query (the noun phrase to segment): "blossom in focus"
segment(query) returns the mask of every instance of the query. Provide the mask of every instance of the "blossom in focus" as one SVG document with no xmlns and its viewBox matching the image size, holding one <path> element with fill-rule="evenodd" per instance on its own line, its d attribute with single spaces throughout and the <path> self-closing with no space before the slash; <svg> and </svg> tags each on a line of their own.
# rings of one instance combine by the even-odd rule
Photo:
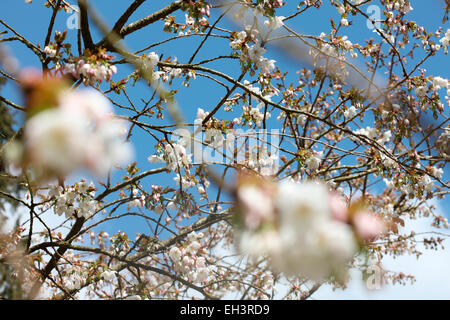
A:
<svg viewBox="0 0 450 320">
<path fill-rule="evenodd" d="M 448 79 L 445 79 L 441 77 L 437 76 L 432 79 L 433 86 L 438 90 L 442 88 L 448 88 L 449 84 L 449 83 Z"/>
<path fill-rule="evenodd" d="M 258 67 L 262 70 L 261 71 L 265 74 L 269 73 L 275 69 L 275 62 L 277 61 L 269 59 L 262 56 L 266 51 L 266 49 L 262 47 L 259 43 L 255 43 L 255 44 L 249 47 L 248 50 L 248 57 L 243 56 L 240 58 L 247 58 L 252 62 Z"/>
<path fill-rule="evenodd" d="M 101 83 L 103 80 L 107 81 L 111 80 L 113 75 L 117 73 L 117 67 L 111 63 L 113 56 L 109 55 L 104 50 L 100 50 L 95 54 L 90 56 L 89 52 L 82 57 L 78 59 L 72 60 L 65 64 L 64 69 L 66 73 L 72 75 L 76 79 L 82 78 L 83 82 L 85 86 L 93 85 L 97 82 Z M 47 52 L 47 54 L 54 56 L 52 51 Z"/>
<path fill-rule="evenodd" d="M 45 53 L 51 57 L 55 57 L 57 52 L 56 50 L 48 46 L 47 45 L 44 49 L 44 53 Z"/>
<path fill-rule="evenodd" d="M 72 186 L 65 186 L 64 188 L 58 185 L 51 185 L 49 189 L 48 196 L 49 198 L 54 199 L 54 205 L 53 209 L 56 214 L 60 216 L 64 214 L 67 219 L 78 217 L 88 219 L 95 214 L 97 207 L 97 201 L 94 200 L 95 192 L 95 188 L 93 183 L 87 184 L 84 180 Z"/>
<path fill-rule="evenodd" d="M 418 97 L 422 97 L 425 96 L 428 90 L 429 89 L 425 86 L 420 86 L 415 89 L 415 92 Z"/>
<path fill-rule="evenodd" d="M 192 161 L 192 154 L 186 150 L 186 142 L 184 139 L 180 139 L 175 143 L 168 143 L 165 148 L 164 152 L 167 166 L 170 170 L 176 170 L 184 166 L 188 166 Z"/>
<path fill-rule="evenodd" d="M 211 273 L 210 268 L 206 264 L 206 259 L 202 256 L 201 241 L 203 234 L 192 232 L 187 237 L 185 247 L 181 248 L 174 246 L 170 249 L 168 254 L 170 259 L 171 259 L 175 270 L 189 279 L 189 281 L 201 283 L 208 279 Z"/>
<path fill-rule="evenodd" d="M 317 170 L 320 166 L 321 160 L 323 153 L 324 152 L 313 152 L 313 153 L 310 157 L 306 159 L 305 163 L 307 167 L 311 170 Z"/>
<path fill-rule="evenodd" d="M 447 30 L 443 38 L 441 40 L 440 38 L 440 43 L 444 46 L 448 46 L 450 43 L 450 29 L 447 29 Z"/>
<path fill-rule="evenodd" d="M 283 21 L 285 17 L 283 16 L 273 16 L 275 17 L 271 17 L 263 23 L 271 30 L 274 30 L 279 28 L 283 26 L 284 25 Z"/>
<path fill-rule="evenodd" d="M 345 111 L 344 112 L 344 116 L 347 118 L 353 118 L 357 113 L 356 107 L 352 106 L 350 108 Z"/>
<path fill-rule="evenodd" d="M 154 52 L 150 52 L 147 56 L 147 60 L 148 66 L 151 70 L 152 69 L 157 66 L 158 62 L 159 62 L 159 58 L 158 54 Z"/>
<path fill-rule="evenodd" d="M 196 124 L 201 124 L 204 119 L 208 116 L 209 112 L 205 112 L 204 109 L 200 108 L 198 108 L 197 111 L 197 115 L 195 121 Z"/>
</svg>

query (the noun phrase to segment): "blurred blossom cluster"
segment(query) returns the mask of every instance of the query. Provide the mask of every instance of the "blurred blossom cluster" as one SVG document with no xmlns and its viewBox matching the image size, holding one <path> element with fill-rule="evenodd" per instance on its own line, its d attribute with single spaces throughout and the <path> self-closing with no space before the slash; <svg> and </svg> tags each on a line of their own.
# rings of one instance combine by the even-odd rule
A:
<svg viewBox="0 0 450 320">
<path fill-rule="evenodd" d="M 7 149 L 7 156 L 15 165 L 24 169 L 31 169 L 37 180 L 47 180 L 55 177 L 63 178 L 79 168 L 86 168 L 91 172 L 97 175 L 104 175 L 115 165 L 123 163 L 130 159 L 132 152 L 131 146 L 123 141 L 126 129 L 121 122 L 114 117 L 112 106 L 102 94 L 92 89 L 88 89 L 75 91 L 69 88 L 64 80 L 53 78 L 43 79 L 39 73 L 32 70 L 23 73 L 21 78 L 27 106 L 26 119 L 22 138 L 9 145 Z"/>
<path fill-rule="evenodd" d="M 348 206 L 344 198 L 328 188 L 326 184 L 314 181 L 296 182 L 292 180 L 288 180 L 278 183 L 253 177 L 246 176 L 240 178 L 237 191 L 238 210 L 237 219 L 237 232 L 236 236 L 238 247 L 242 252 L 256 259 L 266 255 L 274 271 L 281 272 L 289 276 L 298 276 L 317 281 L 323 280 L 331 276 L 338 280 L 344 279 L 347 266 L 361 249 L 363 244 L 372 241 L 385 232 L 387 224 L 381 217 L 371 213 L 366 209 L 361 201 Z"/>
</svg>

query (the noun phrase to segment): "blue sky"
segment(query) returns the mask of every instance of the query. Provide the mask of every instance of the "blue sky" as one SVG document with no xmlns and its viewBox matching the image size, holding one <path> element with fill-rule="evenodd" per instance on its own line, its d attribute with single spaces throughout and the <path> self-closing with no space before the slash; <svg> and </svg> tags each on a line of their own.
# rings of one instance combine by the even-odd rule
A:
<svg viewBox="0 0 450 320">
<path fill-rule="evenodd" d="M 9 4 L 3 12 L 2 18 L 19 32 L 34 43 L 43 43 L 51 11 L 43 6 L 41 1 L 34 1 L 31 5 L 15 0 L 5 0 Z M 181 88 L 177 99 L 185 119 L 191 122 L 194 118 L 198 107 L 202 107 L 206 110 L 217 102 L 224 93 L 224 89 L 199 76 L 196 81 L 192 81 L 188 89 Z M 313 8 L 309 10 L 299 18 L 292 19 L 287 24 L 299 32 L 317 35 L 330 29 L 330 17 L 339 22 L 340 17 L 335 8 L 325 6 L 319 10 Z M 408 14 L 410 18 L 427 27 L 432 31 L 436 30 L 440 23 L 442 16 L 441 3 L 437 1 L 412 1 L 413 10 Z M 149 49 L 159 54 L 163 53 L 165 58 L 172 56 L 176 56 L 180 62 L 185 62 L 201 40 L 200 36 L 180 39 Z M 167 33 L 161 32 L 162 22 L 158 22 L 125 38 L 127 45 L 133 51 L 141 49 L 148 44 L 156 42 L 171 36 Z M 148 135 L 141 131 L 136 130 L 133 139 L 136 149 L 136 160 L 143 169 L 149 167 L 146 158 L 154 152 L 153 147 L 154 141 L 149 140 Z M 111 26 L 119 15 L 128 6 L 127 2 L 99 0 L 95 2 L 95 6 L 100 9 L 100 13 Z M 360 18 L 348 17 L 354 26 L 343 31 L 342 35 L 347 35 L 352 42 L 361 42 L 370 37 L 378 36 L 366 27 L 366 21 Z M 269 47 L 266 56 L 276 60 L 280 69 L 290 71 L 292 81 L 295 81 L 295 71 L 304 66 L 284 55 L 278 49 Z M 441 67 L 448 64 L 448 57 L 441 51 L 425 66 L 429 74 L 450 78 L 450 69 Z M 39 68 L 40 64 L 37 58 L 21 44 L 15 43 L 9 43 L 10 47 L 19 60 L 21 67 L 35 66 Z M 220 54 L 229 54 L 217 51 L 227 47 L 223 39 L 210 38 L 196 57 L 196 61 Z M 134 21 L 166 5 L 170 1 L 148 1 L 131 17 L 130 21 Z M 129 95 L 137 100 L 141 98 L 147 98 L 150 93 L 145 84 L 139 83 L 134 87 L 130 88 Z M 62 31 L 67 29 L 66 24 L 70 14 L 62 12 L 57 17 L 54 30 Z M 21 97 L 15 86 L 9 85 L 3 91 L 10 100 L 21 102 Z M 239 69 L 236 64 L 231 67 L 225 63 L 219 62 L 212 65 L 218 69 L 223 70 L 235 76 Z M 132 70 L 129 66 L 121 65 L 119 69 L 119 74 L 114 77 L 116 81 L 127 74 Z M 77 30 L 68 30 L 68 41 L 75 46 Z M 113 100 L 126 104 L 124 96 L 112 95 Z M 102 36 L 92 27 L 94 42 Z M 289 8 L 281 8 L 279 15 L 289 15 Z M 225 27 L 234 27 L 232 22 L 226 20 Z M 165 183 L 163 175 L 155 183 Z M 169 123 L 170 119 L 166 118 L 161 124 Z M 181 15 L 180 20 L 185 20 Z"/>
<path fill-rule="evenodd" d="M 1 18 L 33 43 L 43 44 L 51 11 L 43 6 L 43 1 L 35 0 L 30 6 L 19 0 L 4 0 Z M 181 88 L 177 97 L 178 103 L 186 120 L 193 123 L 198 106 L 206 109 L 216 105 L 225 92 L 222 88 L 199 76 L 196 81 L 191 81 L 188 89 Z M 311 9 L 300 17 L 291 20 L 286 24 L 300 33 L 307 33 L 317 35 L 330 29 L 330 18 L 337 22 L 341 19 L 335 8 L 325 6 L 319 10 Z M 413 9 L 408 15 L 410 19 L 434 31 L 440 26 L 443 14 L 441 1 L 436 1 L 412 0 Z M 186 62 L 201 40 L 201 37 L 191 37 L 181 40 L 176 40 L 149 50 L 164 54 L 164 58 L 176 56 L 179 62 Z M 140 50 L 148 44 L 163 40 L 171 35 L 162 32 L 162 22 L 157 22 L 127 37 L 125 42 L 132 51 Z M 149 140 L 148 135 L 141 131 L 136 131 L 133 140 L 138 166 L 144 170 L 153 167 L 146 160 L 149 155 L 154 153 L 155 140 Z M 94 5 L 111 26 L 128 5 L 130 1 L 97 0 Z M 353 43 L 359 42 L 363 43 L 365 39 L 379 37 L 366 27 L 366 20 L 350 16 L 348 18 L 355 26 L 346 29 L 341 35 L 347 35 Z M 295 72 L 304 66 L 285 55 L 277 49 L 269 47 L 265 56 L 276 61 L 280 69 L 290 71 L 292 81 L 295 81 Z M 445 56 L 441 50 L 425 67 L 429 74 L 450 79 L 449 56 Z M 211 38 L 197 55 L 196 61 L 231 52 L 222 52 L 227 46 L 228 40 Z M 40 66 L 38 59 L 20 43 L 8 43 L 11 49 L 18 59 L 21 67 Z M 129 22 L 139 19 L 171 2 L 172 1 L 147 1 L 131 18 Z M 129 90 L 129 95 L 137 99 L 148 98 L 151 93 L 145 85 L 139 83 Z M 210 65 L 237 77 L 239 70 L 237 64 L 229 65 L 225 62 L 218 62 Z M 16 87 L 8 84 L 1 93 L 11 100 L 21 102 L 21 97 Z M 173 184 L 173 175 L 168 176 L 163 174 L 143 184 L 148 187 L 152 184 Z M 139 231 L 140 224 L 136 222 L 125 225 L 110 225 L 110 232 L 117 228 L 132 233 Z M 66 29 L 66 22 L 70 14 L 60 12 L 55 23 L 55 30 L 62 31 Z M 118 74 L 112 79 L 117 81 L 132 71 L 131 67 L 120 65 Z M 75 46 L 77 30 L 68 30 L 69 42 Z M 289 8 L 282 8 L 277 15 L 289 15 Z M 93 28 L 94 43 L 102 37 Z M 111 96 L 119 102 L 126 104 L 125 97 Z M 228 20 L 223 26 L 233 28 L 234 24 Z M 168 124 L 170 120 L 169 117 L 157 124 Z M 178 16 L 180 21 L 184 21 L 184 14 Z M 448 179 L 448 172 L 445 172 L 444 181 Z M 443 30 L 450 28 L 448 21 Z M 126 114 L 122 110 L 117 113 Z M 75 0 L 68 2 L 74 4 Z"/>
</svg>

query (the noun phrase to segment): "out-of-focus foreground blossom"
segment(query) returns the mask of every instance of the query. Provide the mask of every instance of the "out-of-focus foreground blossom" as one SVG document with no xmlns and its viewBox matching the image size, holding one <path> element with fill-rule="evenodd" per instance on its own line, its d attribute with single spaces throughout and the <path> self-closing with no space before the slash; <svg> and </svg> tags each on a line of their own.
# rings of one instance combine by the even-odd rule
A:
<svg viewBox="0 0 450 320">
<path fill-rule="evenodd" d="M 237 200 L 238 206 L 236 239 L 238 247 L 242 252 L 254 258 L 268 257 L 269 262 L 274 270 L 289 276 L 298 276 L 317 281 L 323 280 L 331 276 L 341 280 L 345 277 L 347 265 L 360 250 L 365 242 L 374 240 L 385 231 L 385 223 L 381 217 L 368 212 L 361 204 L 348 206 L 344 198 L 333 192 L 323 183 L 309 181 L 303 182 L 285 181 L 278 183 L 253 177 L 240 177 L 237 190 Z"/>
<path fill-rule="evenodd" d="M 15 164 L 25 169 L 31 169 L 37 180 L 44 180 L 57 177 L 63 178 L 79 168 L 86 168 L 94 174 L 100 176 L 106 174 L 111 167 L 125 162 L 130 159 L 132 152 L 131 146 L 123 141 L 127 130 L 122 123 L 114 117 L 112 106 L 102 94 L 92 89 L 76 90 L 69 89 L 64 80 L 55 78 L 43 79 L 39 73 L 33 70 L 22 73 L 22 82 L 26 100 L 27 112 L 27 117 L 22 138 L 9 146 L 7 150 L 7 157 Z"/>
</svg>

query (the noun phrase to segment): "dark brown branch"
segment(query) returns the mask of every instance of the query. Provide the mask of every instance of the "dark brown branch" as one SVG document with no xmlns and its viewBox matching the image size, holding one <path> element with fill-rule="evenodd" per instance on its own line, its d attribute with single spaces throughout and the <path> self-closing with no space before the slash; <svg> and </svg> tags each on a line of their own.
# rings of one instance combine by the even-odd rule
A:
<svg viewBox="0 0 450 320">
<path fill-rule="evenodd" d="M 88 17 L 86 0 L 78 0 L 78 4 L 80 9 L 80 24 L 82 36 L 83 37 L 84 47 L 91 50 L 95 47 L 91 36 Z"/>
<path fill-rule="evenodd" d="M 119 35 L 123 37 L 150 24 L 151 24 L 181 8 L 181 6 L 184 0 L 177 0 L 172 3 L 164 8 L 144 18 L 130 24 L 122 28 Z"/>
<path fill-rule="evenodd" d="M 98 43 L 95 45 L 98 47 L 106 46 L 108 49 L 113 51 L 114 48 L 108 43 L 107 39 L 109 39 L 114 35 L 121 35 L 121 31 L 123 27 L 130 17 L 139 7 L 142 3 L 146 1 L 147 0 L 135 0 L 127 9 L 123 14 L 117 21 L 111 31 Z M 119 37 L 123 38 L 123 35 Z"/>
<path fill-rule="evenodd" d="M 127 12 L 126 11 L 113 28 L 100 42 L 95 45 L 98 47 L 106 47 L 108 50 L 115 51 L 114 45 L 114 41 L 111 41 L 111 39 L 117 40 L 123 38 L 127 35 L 157 21 L 166 16 L 181 8 L 181 6 L 184 0 L 177 0 L 172 3 L 164 8 L 146 17 L 134 22 L 127 25 L 119 30 L 118 28 L 124 19 L 123 25 L 129 17 L 126 16 Z M 135 11 L 140 4 L 136 6 L 134 3 L 127 9 L 130 15 Z M 141 0 L 136 0 L 135 2 L 143 1 Z M 113 38 L 112 35 L 117 35 Z"/>
<path fill-rule="evenodd" d="M 58 11 L 62 0 L 58 0 L 58 1 L 55 7 L 54 7 L 52 15 L 48 29 L 47 34 L 45 41 L 45 46 L 47 46 L 48 45 L 50 41 L 51 35 L 56 17 Z"/>
<path fill-rule="evenodd" d="M 148 175 L 157 173 L 162 172 L 166 170 L 166 168 L 161 168 L 159 169 L 155 169 L 144 172 L 119 184 L 112 188 L 107 189 L 96 197 L 97 202 L 101 200 L 109 194 L 118 190 L 123 187 Z M 68 245 L 64 244 L 59 247 L 59 248 L 55 254 L 54 254 L 41 273 L 42 275 L 42 279 L 46 279 L 50 275 L 51 271 L 55 268 L 60 258 L 64 255 L 68 248 Z M 84 218 L 77 218 L 72 228 L 63 241 L 69 245 L 77 236 L 83 226 L 86 219 Z M 42 285 L 42 280 L 36 281 L 31 290 L 28 299 L 34 299 L 37 295 Z"/>
<path fill-rule="evenodd" d="M 34 283 L 32 288 L 29 294 L 28 299 L 34 299 L 38 294 L 44 280 L 49 276 L 51 272 L 56 266 L 60 258 L 64 255 L 68 248 L 75 235 L 80 231 L 85 221 L 85 218 L 77 218 L 77 219 L 74 225 L 67 236 L 66 236 L 64 241 L 68 243 L 68 245 L 62 245 L 52 257 L 45 267 L 41 272 L 42 276 L 42 280 L 38 280 Z"/>
<path fill-rule="evenodd" d="M 113 31 L 119 33 L 132 14 L 138 9 L 140 5 L 144 3 L 147 0 L 135 0 L 127 9 L 117 21 L 113 27 Z"/>
</svg>

